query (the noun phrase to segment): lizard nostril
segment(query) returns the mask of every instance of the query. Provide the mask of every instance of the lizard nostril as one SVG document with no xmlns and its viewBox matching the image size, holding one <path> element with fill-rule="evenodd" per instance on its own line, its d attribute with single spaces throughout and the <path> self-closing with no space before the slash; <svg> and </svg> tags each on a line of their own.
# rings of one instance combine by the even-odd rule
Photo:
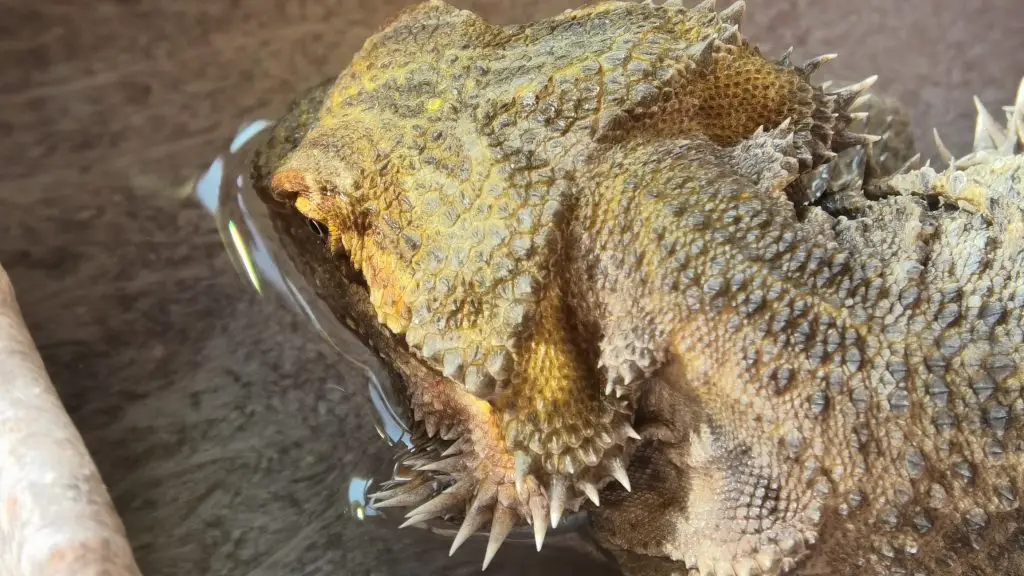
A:
<svg viewBox="0 0 1024 576">
<path fill-rule="evenodd" d="M 293 199 L 295 196 L 306 195 L 310 193 L 310 187 L 304 174 L 298 170 L 290 169 L 286 169 L 275 173 L 272 178 L 271 183 L 271 189 L 272 193 L 277 200 L 282 202 Z"/>
</svg>

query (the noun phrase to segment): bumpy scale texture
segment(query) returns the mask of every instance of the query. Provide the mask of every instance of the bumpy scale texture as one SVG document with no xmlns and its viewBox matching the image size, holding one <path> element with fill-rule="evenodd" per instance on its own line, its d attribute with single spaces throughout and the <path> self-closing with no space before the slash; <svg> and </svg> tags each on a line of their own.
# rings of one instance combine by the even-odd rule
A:
<svg viewBox="0 0 1024 576">
<path fill-rule="evenodd" d="M 1024 87 L 1003 128 L 980 104 L 974 152 L 958 160 L 940 144 L 948 169 L 919 168 L 899 106 L 865 93 L 873 79 L 832 90 L 810 79 L 831 54 L 794 67 L 787 54 L 769 60 L 741 36 L 742 1 L 716 13 L 712 1 L 689 9 L 671 1 L 662 5 L 604 2 L 529 25 L 499 27 L 438 1 L 410 8 L 370 39 L 332 86 L 317 89 L 282 122 L 255 172 L 276 200 L 314 222 L 328 252 L 353 271 L 338 292 L 366 296 L 370 313 L 347 318 L 400 372 L 425 440 L 397 477 L 375 496 L 376 507 L 410 507 L 407 525 L 438 518 L 462 523 L 451 551 L 478 529 L 491 532 L 485 567 L 516 522 L 532 523 L 540 547 L 549 524 L 557 525 L 565 510 L 588 509 L 598 537 L 632 574 L 1024 574 L 1024 521 L 1018 499 L 1023 486 L 1024 234 L 1024 162 L 1020 153 Z"/>
</svg>

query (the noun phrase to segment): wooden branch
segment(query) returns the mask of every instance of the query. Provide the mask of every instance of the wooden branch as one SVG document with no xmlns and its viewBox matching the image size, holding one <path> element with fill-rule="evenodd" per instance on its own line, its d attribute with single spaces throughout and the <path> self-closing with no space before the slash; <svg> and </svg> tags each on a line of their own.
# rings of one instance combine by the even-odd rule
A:
<svg viewBox="0 0 1024 576">
<path fill-rule="evenodd" d="M 0 576 L 138 576 L 140 572 L 133 557 L 122 522 L 115 510 L 105 486 L 78 432 L 57 396 L 33 341 L 29 335 L 8 276 L 0 266 Z"/>
</svg>

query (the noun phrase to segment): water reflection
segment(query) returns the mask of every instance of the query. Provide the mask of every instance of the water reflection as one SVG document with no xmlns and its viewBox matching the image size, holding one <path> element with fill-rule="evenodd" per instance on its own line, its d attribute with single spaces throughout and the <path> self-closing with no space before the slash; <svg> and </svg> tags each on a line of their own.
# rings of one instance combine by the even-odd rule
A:
<svg viewBox="0 0 1024 576">
<path fill-rule="evenodd" d="M 239 272 L 261 296 L 266 288 L 270 288 L 290 306 L 308 320 L 315 330 L 352 364 L 363 370 L 367 379 L 369 397 L 377 430 L 390 446 L 402 444 L 412 448 L 409 426 L 399 417 L 389 383 L 381 381 L 387 377 L 368 362 L 371 355 L 330 313 L 318 306 L 308 290 L 303 290 L 295 284 L 299 277 L 283 260 L 274 257 L 269 244 L 273 235 L 266 222 L 262 204 L 248 185 L 245 176 L 247 155 L 238 153 L 250 149 L 261 141 L 273 123 L 267 120 L 259 120 L 242 125 L 228 148 L 230 153 L 216 158 L 195 185 L 195 195 L 201 204 L 215 219 L 231 258 Z"/>
<path fill-rule="evenodd" d="M 350 512 L 355 519 L 361 521 L 370 516 L 377 516 L 378 513 L 367 501 L 366 495 L 372 483 L 372 479 L 355 476 L 350 479 L 348 490 L 348 499 Z"/>
</svg>

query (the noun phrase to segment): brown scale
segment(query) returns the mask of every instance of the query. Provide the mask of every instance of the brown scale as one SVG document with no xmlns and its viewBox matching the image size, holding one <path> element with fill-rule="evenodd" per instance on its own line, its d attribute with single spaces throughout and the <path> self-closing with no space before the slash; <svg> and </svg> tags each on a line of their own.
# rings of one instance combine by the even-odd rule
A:
<svg viewBox="0 0 1024 576">
<path fill-rule="evenodd" d="M 813 108 L 810 85 L 791 68 L 787 69 L 765 59 L 753 49 L 745 47 L 724 47 L 722 52 L 715 54 L 713 68 L 687 84 L 681 97 L 694 99 L 699 102 L 692 121 L 698 132 L 720 145 L 734 145 L 754 132 L 758 127 L 771 128 L 791 117 L 796 124 L 809 117 Z"/>
</svg>

